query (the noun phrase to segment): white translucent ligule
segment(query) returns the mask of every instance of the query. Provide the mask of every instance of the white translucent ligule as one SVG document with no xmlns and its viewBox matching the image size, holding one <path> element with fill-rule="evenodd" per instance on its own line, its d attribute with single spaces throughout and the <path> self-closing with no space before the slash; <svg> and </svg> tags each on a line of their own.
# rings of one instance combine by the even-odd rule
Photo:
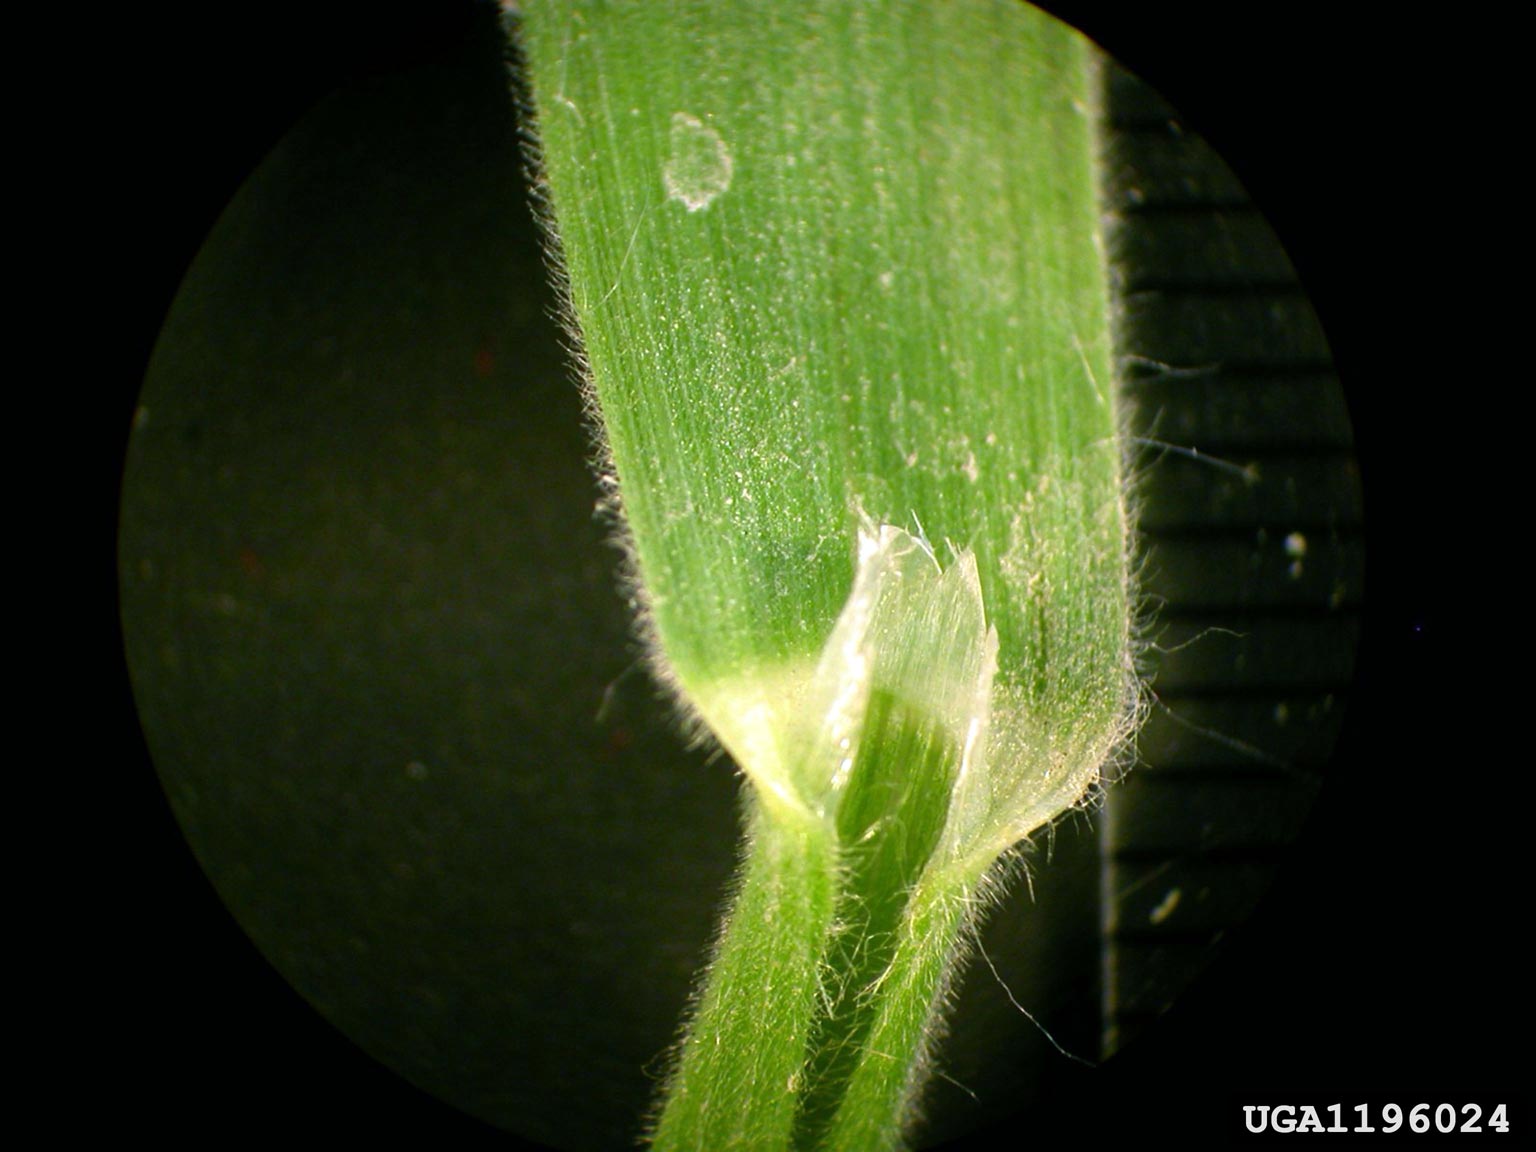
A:
<svg viewBox="0 0 1536 1152">
<path fill-rule="evenodd" d="M 942 567 L 925 540 L 899 527 L 865 522 L 859 527 L 854 585 L 814 668 L 796 675 L 755 676 L 700 694 L 700 710 L 766 800 L 821 818 L 832 815 L 856 761 L 870 694 L 878 689 L 912 706 L 944 730 L 963 753 L 956 780 L 956 796 L 969 791 L 968 780 L 985 771 L 992 686 L 997 666 L 997 635 L 987 623 L 976 562 L 970 550 L 960 552 Z"/>
</svg>

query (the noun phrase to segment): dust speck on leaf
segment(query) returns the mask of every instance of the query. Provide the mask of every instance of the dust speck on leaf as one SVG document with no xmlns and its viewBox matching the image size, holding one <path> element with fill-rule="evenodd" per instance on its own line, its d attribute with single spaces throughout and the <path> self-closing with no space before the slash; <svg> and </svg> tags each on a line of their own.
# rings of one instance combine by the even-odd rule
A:
<svg viewBox="0 0 1536 1152">
<path fill-rule="evenodd" d="M 1180 902 L 1182 895 L 1181 888 L 1176 887 L 1167 891 L 1161 902 L 1149 912 L 1149 922 L 1154 925 L 1162 924 L 1173 912 Z"/>
<path fill-rule="evenodd" d="M 733 173 L 733 158 L 719 133 L 691 114 L 679 112 L 673 114 L 669 142 L 669 155 L 661 174 L 668 198 L 682 203 L 690 213 L 702 210 L 729 188 Z"/>
<path fill-rule="evenodd" d="M 1285 538 L 1284 545 L 1285 553 L 1292 561 L 1289 567 L 1289 575 L 1292 580 L 1300 580 L 1303 574 L 1303 559 L 1307 552 L 1307 539 L 1301 532 L 1292 532 Z"/>
</svg>

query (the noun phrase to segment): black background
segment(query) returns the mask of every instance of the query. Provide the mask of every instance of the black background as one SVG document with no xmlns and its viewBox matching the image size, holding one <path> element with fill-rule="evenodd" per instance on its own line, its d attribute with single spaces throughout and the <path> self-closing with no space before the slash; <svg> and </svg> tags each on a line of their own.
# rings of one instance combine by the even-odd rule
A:
<svg viewBox="0 0 1536 1152">
<path fill-rule="evenodd" d="M 1459 267 L 1470 237 L 1495 242 L 1495 222 L 1467 209 L 1466 181 L 1484 167 L 1468 118 L 1478 26 L 1422 28 L 1353 22 L 1321 3 L 1137 6 L 1133 16 L 1055 7 L 1163 93 L 1239 174 L 1286 244 L 1327 330 L 1352 408 L 1364 485 L 1369 557 L 1357 691 L 1332 775 L 1291 867 L 1214 972 L 1188 993 L 1157 1031 L 1090 1076 L 1060 1108 L 1062 1135 L 1201 1137 L 1237 1130 L 1242 1102 L 1512 1101 L 1527 1001 L 1512 924 L 1520 913 L 1507 781 L 1522 775 L 1525 739 L 1485 688 L 1495 670 L 1475 652 L 1500 602 L 1483 578 L 1508 564 L 1506 549 L 1474 527 L 1494 468 L 1471 435 L 1520 364 L 1490 368 L 1492 315 Z M 109 816 L 90 890 L 68 912 L 83 940 L 54 1039 L 67 1094 L 123 1131 L 190 1137 L 430 1137 L 445 1147 L 505 1146 L 511 1139 L 447 1109 L 365 1057 L 296 997 L 258 955 L 198 871 L 159 792 L 138 728 L 116 638 L 113 541 L 120 464 L 138 386 L 159 325 L 192 256 L 234 190 L 309 106 L 347 79 L 424 60 L 463 32 L 467 4 L 276 5 L 148 5 L 97 12 L 76 37 L 91 62 L 73 81 L 95 96 L 75 159 L 91 174 L 92 308 L 110 304 L 93 349 L 106 353 L 88 520 L 97 576 L 88 612 L 108 703 L 93 734 L 113 752 L 89 803 Z M 1034 1128 L 981 1142 L 999 1147 L 1054 1135 Z"/>
</svg>

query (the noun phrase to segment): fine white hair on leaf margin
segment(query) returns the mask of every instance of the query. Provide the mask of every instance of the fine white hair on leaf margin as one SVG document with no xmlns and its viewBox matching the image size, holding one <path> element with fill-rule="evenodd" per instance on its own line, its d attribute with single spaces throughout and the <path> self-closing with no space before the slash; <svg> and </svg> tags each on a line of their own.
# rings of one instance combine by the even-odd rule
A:
<svg viewBox="0 0 1536 1152">
<path fill-rule="evenodd" d="M 540 234 L 543 258 L 555 296 L 554 318 L 581 398 L 583 418 L 590 439 L 589 462 L 597 479 L 596 513 L 609 530 L 609 541 L 619 554 L 618 583 L 630 611 L 634 640 L 643 661 L 671 707 L 682 737 L 692 747 L 710 747 L 717 743 L 709 727 L 683 690 L 659 640 L 649 591 L 642 575 L 638 550 L 623 509 L 620 479 L 607 437 L 592 370 L 576 312 L 568 267 L 558 228 L 557 209 L 547 177 L 534 88 L 522 46 L 521 14 L 515 6 L 504 5 L 503 21 L 508 47 L 508 65 L 531 213 Z"/>
</svg>

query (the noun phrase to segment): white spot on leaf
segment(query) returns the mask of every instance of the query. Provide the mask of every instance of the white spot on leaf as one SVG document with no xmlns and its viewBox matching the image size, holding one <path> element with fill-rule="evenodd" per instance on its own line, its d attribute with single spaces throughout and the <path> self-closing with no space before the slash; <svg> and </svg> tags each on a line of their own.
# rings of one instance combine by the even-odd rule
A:
<svg viewBox="0 0 1536 1152">
<path fill-rule="evenodd" d="M 729 188 L 733 173 L 732 156 L 720 134 L 693 115 L 680 112 L 673 114 L 669 143 L 669 156 L 663 168 L 662 179 L 668 197 L 681 203 L 691 212 L 702 210 Z"/>
</svg>

